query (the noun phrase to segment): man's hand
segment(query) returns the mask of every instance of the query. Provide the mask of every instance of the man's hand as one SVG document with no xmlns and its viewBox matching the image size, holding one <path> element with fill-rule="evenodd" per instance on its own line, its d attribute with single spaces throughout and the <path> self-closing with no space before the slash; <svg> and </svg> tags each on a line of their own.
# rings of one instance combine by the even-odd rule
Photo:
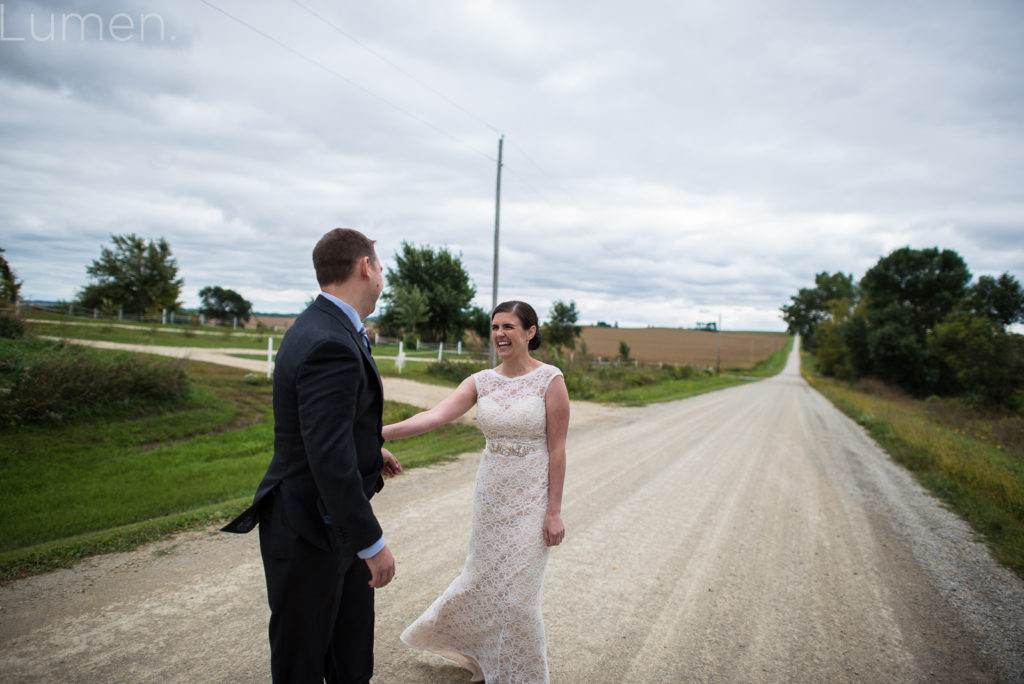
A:
<svg viewBox="0 0 1024 684">
<path fill-rule="evenodd" d="M 383 461 L 382 474 L 386 477 L 392 477 L 402 472 L 402 468 L 396 457 L 387 449 L 382 447 L 381 452 Z"/>
<path fill-rule="evenodd" d="M 373 588 L 381 588 L 387 585 L 393 578 L 395 574 L 395 560 L 389 548 L 385 545 L 375 556 L 365 559 L 365 561 L 371 573 L 371 579 L 368 584 Z"/>
</svg>

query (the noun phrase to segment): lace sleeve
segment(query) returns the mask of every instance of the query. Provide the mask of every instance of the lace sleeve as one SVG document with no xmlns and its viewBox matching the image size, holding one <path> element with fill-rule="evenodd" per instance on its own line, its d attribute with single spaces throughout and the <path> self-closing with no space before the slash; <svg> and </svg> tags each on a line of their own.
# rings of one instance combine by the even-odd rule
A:
<svg viewBox="0 0 1024 684">
<path fill-rule="evenodd" d="M 555 378 L 560 376 L 564 377 L 563 372 L 557 367 L 549 365 L 547 369 L 547 376 L 544 380 L 543 395 L 546 396 L 547 389 Z"/>
</svg>

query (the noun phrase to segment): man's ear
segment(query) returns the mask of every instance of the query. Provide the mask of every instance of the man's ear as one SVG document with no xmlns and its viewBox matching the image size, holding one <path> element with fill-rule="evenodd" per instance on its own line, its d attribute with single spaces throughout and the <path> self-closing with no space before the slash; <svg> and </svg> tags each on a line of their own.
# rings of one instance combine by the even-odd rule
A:
<svg viewBox="0 0 1024 684">
<path fill-rule="evenodd" d="M 359 265 L 360 273 L 363 278 L 368 279 L 371 277 L 370 256 L 364 256 L 360 258 Z"/>
</svg>

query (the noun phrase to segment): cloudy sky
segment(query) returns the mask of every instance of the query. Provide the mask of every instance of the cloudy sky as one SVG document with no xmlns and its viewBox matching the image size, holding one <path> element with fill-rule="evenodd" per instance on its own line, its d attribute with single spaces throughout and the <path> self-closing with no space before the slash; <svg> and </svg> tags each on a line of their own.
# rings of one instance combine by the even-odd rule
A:
<svg viewBox="0 0 1024 684">
<path fill-rule="evenodd" d="M 262 312 L 298 312 L 316 289 L 309 252 L 320 235 L 336 226 L 357 227 L 376 240 L 386 267 L 403 241 L 460 253 L 485 309 L 491 300 L 497 146 L 503 135 L 499 297 L 530 300 L 544 318 L 552 300 L 576 301 L 583 322 L 616 321 L 621 325 L 687 326 L 721 316 L 725 329 L 783 330 L 778 308 L 820 271 L 862 273 L 898 246 L 955 248 L 976 275 L 1009 272 L 1024 282 L 1024 4 L 1017 0 L 722 0 L 716 1 L 376 0 L 372 2 L 200 0 L 0 2 L 0 241 L 29 298 L 70 300 L 88 280 L 85 270 L 114 233 L 168 239 L 185 282 L 183 304 L 196 307 L 198 289 L 213 284 L 238 290 Z"/>
</svg>

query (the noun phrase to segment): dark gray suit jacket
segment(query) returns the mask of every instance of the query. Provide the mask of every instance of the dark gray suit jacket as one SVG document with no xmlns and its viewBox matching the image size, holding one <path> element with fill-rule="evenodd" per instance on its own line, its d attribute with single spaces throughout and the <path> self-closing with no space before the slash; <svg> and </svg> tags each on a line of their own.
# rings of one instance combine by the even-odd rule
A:
<svg viewBox="0 0 1024 684">
<path fill-rule="evenodd" d="M 275 506 L 282 506 L 289 526 L 314 545 L 325 550 L 332 548 L 328 535 L 333 532 L 341 543 L 357 552 L 374 544 L 383 534 L 370 506 L 370 498 L 383 487 L 381 454 L 383 393 L 380 377 L 362 336 L 353 327 L 351 320 L 333 303 L 321 296 L 298 318 L 286 334 L 276 356 L 273 396 L 275 424 L 274 455 L 250 508 L 222 529 L 232 532 L 249 532 L 257 523 L 260 503 L 269 492 L 275 491 Z M 329 515 L 330 529 L 323 519 Z"/>
</svg>

